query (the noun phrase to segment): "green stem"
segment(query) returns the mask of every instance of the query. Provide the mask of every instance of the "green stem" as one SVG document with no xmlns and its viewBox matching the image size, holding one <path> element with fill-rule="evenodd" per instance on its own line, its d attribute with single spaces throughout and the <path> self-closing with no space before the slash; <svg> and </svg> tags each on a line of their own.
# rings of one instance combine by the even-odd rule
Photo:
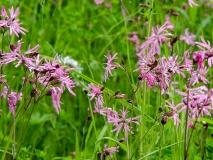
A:
<svg viewBox="0 0 213 160">
<path fill-rule="evenodd" d="M 160 133 L 160 138 L 159 149 L 158 160 L 162 159 L 161 158 L 162 142 L 164 129 L 164 125 L 162 125 Z"/>
<path fill-rule="evenodd" d="M 188 119 L 189 105 L 189 90 L 187 86 L 187 104 L 186 115 L 185 120 L 186 118 L 185 127 L 185 134 L 184 149 L 184 160 L 188 159 L 187 158 L 187 149 L 188 151 L 187 146 L 187 142 L 188 128 Z"/>
</svg>

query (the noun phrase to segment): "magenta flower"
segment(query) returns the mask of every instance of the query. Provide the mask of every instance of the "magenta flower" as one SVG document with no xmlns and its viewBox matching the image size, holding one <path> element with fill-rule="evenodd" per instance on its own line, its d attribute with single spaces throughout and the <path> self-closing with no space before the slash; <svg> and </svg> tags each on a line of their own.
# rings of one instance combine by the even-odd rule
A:
<svg viewBox="0 0 213 160">
<path fill-rule="evenodd" d="M 197 6 L 199 5 L 195 3 L 194 0 L 188 0 L 188 2 L 191 7 L 196 6 Z"/>
<path fill-rule="evenodd" d="M 95 87 L 97 86 L 94 86 L 94 84 L 90 83 L 88 86 L 92 91 L 93 92 L 87 95 L 91 97 L 90 100 L 94 99 L 96 96 L 98 104 L 100 105 L 104 104 L 103 98 L 102 95 L 103 91 L 102 93 L 102 88 L 99 86 Z"/>
<path fill-rule="evenodd" d="M 104 0 L 94 0 L 94 2 L 98 5 L 104 2 Z"/>
<path fill-rule="evenodd" d="M 206 79 L 206 75 L 208 71 L 209 70 L 205 67 L 204 69 L 198 69 L 194 71 L 191 72 L 191 78 L 189 78 L 189 83 L 192 87 L 193 86 L 197 83 L 202 82 L 205 84 L 209 83 L 210 82 Z"/>
<path fill-rule="evenodd" d="M 57 113 L 58 114 L 59 114 L 60 108 L 60 102 L 61 104 L 60 100 L 62 92 L 62 90 L 58 87 L 52 87 L 51 90 L 52 102 L 55 109 Z"/>
<path fill-rule="evenodd" d="M 156 28 L 152 28 L 152 33 L 150 37 L 148 37 L 147 41 L 146 41 L 142 44 L 140 48 L 141 48 L 140 54 L 145 53 L 146 49 L 149 49 L 149 54 L 151 55 L 160 54 L 160 46 L 166 41 L 170 40 L 171 39 L 167 37 L 173 35 L 167 31 L 170 30 L 174 27 L 172 27 L 170 21 L 166 20 L 166 21 L 159 29 L 158 26 Z"/>
<path fill-rule="evenodd" d="M 105 156 L 109 156 L 110 159 L 113 159 L 113 157 L 112 153 L 115 152 L 119 152 L 118 148 L 119 150 L 119 146 L 113 147 L 108 148 L 108 145 L 106 144 L 104 144 L 104 151 L 102 152 L 97 153 L 100 155 L 100 160 L 105 160 L 104 156 L 105 158 Z"/>
<path fill-rule="evenodd" d="M 13 115 L 14 116 L 15 116 L 14 113 L 15 115 L 15 110 L 18 100 L 21 100 L 22 94 L 21 93 L 11 92 L 8 94 L 8 104 L 9 108 Z"/>
<path fill-rule="evenodd" d="M 182 107 L 182 103 L 179 104 L 175 106 L 174 103 L 173 99 L 172 102 L 173 103 L 171 103 L 167 101 L 166 101 L 169 106 L 172 110 L 173 111 L 166 112 L 166 114 L 168 117 L 169 118 L 174 120 L 174 125 L 178 126 L 180 123 L 179 115 L 180 111 L 179 113 L 178 109 L 181 105 Z"/>
<path fill-rule="evenodd" d="M 111 70 L 118 68 L 124 69 L 122 68 L 124 67 L 122 67 L 117 63 L 113 62 L 111 62 L 117 58 L 118 57 L 116 57 L 118 53 L 117 53 L 113 56 L 112 57 L 108 51 L 108 55 L 104 57 L 108 58 L 107 59 L 107 63 L 103 63 L 107 65 L 107 67 L 105 69 L 105 73 L 104 78 L 105 76 L 105 83 L 108 78 L 109 80 L 108 75 L 109 73 L 112 77 L 113 76 Z"/>
<path fill-rule="evenodd" d="M 1 15 L 3 18 L 3 20 L 0 20 L 0 27 L 2 27 L 6 29 L 9 28 L 10 30 L 10 34 L 11 36 L 13 32 L 17 37 L 19 37 L 19 33 L 21 33 L 25 35 L 24 31 L 25 32 L 27 32 L 27 30 L 21 27 L 20 26 L 21 23 L 19 23 L 19 19 L 17 19 L 15 18 L 19 15 L 19 11 L 18 7 L 14 12 L 14 8 L 13 7 L 9 10 L 10 14 L 10 17 L 8 16 L 4 6 L 2 6 L 2 15 Z"/>
<path fill-rule="evenodd" d="M 194 40 L 196 36 L 193 34 L 189 32 L 188 33 L 188 29 L 189 28 L 185 29 L 184 33 L 186 34 L 182 36 L 181 35 L 179 39 L 184 41 L 189 45 L 194 45 L 195 44 Z"/>
<path fill-rule="evenodd" d="M 132 36 L 127 39 L 129 40 L 133 43 L 135 44 L 135 48 L 137 53 L 138 53 L 140 47 L 139 42 L 139 40 L 136 32 L 132 32 L 131 35 Z"/>
<path fill-rule="evenodd" d="M 193 62 L 197 62 L 198 64 L 198 68 L 201 69 L 203 67 L 204 63 L 205 53 L 201 51 L 196 51 L 198 52 L 194 52 L 193 55 Z"/>
<path fill-rule="evenodd" d="M 111 120 L 107 122 L 113 122 L 116 127 L 116 128 L 111 131 L 111 132 L 115 132 L 116 130 L 116 135 L 117 137 L 119 133 L 122 129 L 128 132 L 132 132 L 130 133 L 134 134 L 130 129 L 129 123 L 133 122 L 134 123 L 138 124 L 139 126 L 139 122 L 137 120 L 140 116 L 135 117 L 131 118 L 126 118 L 126 116 L 128 112 L 125 109 L 124 111 L 124 106 L 122 112 L 121 110 L 122 114 L 120 115 L 118 116 L 120 117 L 115 117 L 108 115 L 109 118 L 107 118 Z"/>
<path fill-rule="evenodd" d="M 183 106 L 181 110 L 178 111 L 182 111 L 186 109 L 188 103 L 189 111 L 189 117 L 192 119 L 196 119 L 200 120 L 200 116 L 202 116 L 206 115 L 211 116 L 210 111 L 212 111 L 213 110 L 212 106 L 213 102 L 213 94 L 212 90 L 207 90 L 209 89 L 205 86 L 199 86 L 201 87 L 193 88 L 188 88 L 187 90 L 189 91 L 189 95 L 186 95 L 188 94 L 183 92 L 177 91 L 177 93 L 178 93 L 183 96 L 184 96 L 183 101 L 181 104 L 183 104 Z M 189 100 L 187 103 L 187 99 L 189 98 Z"/>
</svg>

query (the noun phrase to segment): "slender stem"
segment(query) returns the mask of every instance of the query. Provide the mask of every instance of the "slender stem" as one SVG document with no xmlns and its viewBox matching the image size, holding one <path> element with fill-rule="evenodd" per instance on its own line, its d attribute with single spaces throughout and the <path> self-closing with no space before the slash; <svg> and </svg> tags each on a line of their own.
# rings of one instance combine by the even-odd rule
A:
<svg viewBox="0 0 213 160">
<path fill-rule="evenodd" d="M 15 109 L 14 110 L 14 117 L 13 115 L 14 119 L 13 128 L 14 126 L 13 131 L 14 129 L 13 134 L 13 148 L 12 146 L 13 152 L 13 159 L 15 160 L 16 158 L 16 122 Z"/>
<path fill-rule="evenodd" d="M 162 143 L 163 135 L 164 129 L 164 125 L 162 125 L 160 133 L 160 137 L 159 150 L 158 159 L 160 160 L 161 159 L 161 155 Z"/>
<path fill-rule="evenodd" d="M 185 134 L 184 149 L 184 160 L 188 159 L 187 158 L 187 141 L 188 127 L 188 119 L 189 105 L 189 90 L 187 86 L 187 104 L 186 115 L 185 120 L 186 118 L 185 127 Z"/>
<path fill-rule="evenodd" d="M 152 125 L 151 126 L 147 131 L 142 137 L 137 147 L 135 148 L 133 153 L 130 159 L 134 158 L 133 157 L 133 156 L 138 149 L 141 145 L 140 145 L 142 141 L 143 141 L 146 136 L 150 131 L 157 121 L 161 118 L 163 118 L 161 116 L 157 118 L 156 118 Z M 136 140 L 137 140 L 137 139 L 136 138 Z"/>
</svg>

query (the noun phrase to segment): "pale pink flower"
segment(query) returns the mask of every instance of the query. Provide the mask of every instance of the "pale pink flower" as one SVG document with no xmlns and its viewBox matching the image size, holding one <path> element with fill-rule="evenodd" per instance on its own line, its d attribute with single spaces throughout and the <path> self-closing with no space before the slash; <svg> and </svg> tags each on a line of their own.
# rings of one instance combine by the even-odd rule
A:
<svg viewBox="0 0 213 160">
<path fill-rule="evenodd" d="M 201 69 L 203 67 L 204 63 L 205 53 L 201 51 L 197 51 L 193 53 L 193 62 L 197 62 L 198 64 L 198 68 Z"/>
<path fill-rule="evenodd" d="M 166 22 L 159 28 L 158 26 L 154 28 L 152 28 L 152 32 L 151 36 L 146 39 L 148 40 L 144 42 L 140 47 L 141 49 L 140 54 L 146 53 L 145 52 L 148 48 L 149 50 L 149 55 L 152 56 L 150 55 L 160 54 L 160 46 L 166 41 L 170 40 L 171 39 L 167 36 L 172 36 L 172 34 L 168 32 L 168 30 L 172 30 L 171 25 L 167 19 Z"/>
<path fill-rule="evenodd" d="M 139 122 L 136 120 L 141 117 L 139 116 L 131 118 L 126 118 L 126 116 L 128 112 L 125 109 L 124 111 L 124 106 L 123 109 L 121 112 L 123 114 L 119 115 L 119 119 L 118 117 L 113 117 L 109 115 L 107 116 L 110 118 L 110 122 L 113 122 L 116 127 L 116 128 L 111 131 L 111 132 L 115 132 L 116 130 L 116 135 L 117 137 L 119 133 L 122 129 L 133 134 L 134 134 L 131 130 L 129 124 L 129 123 L 133 123 L 131 122 L 138 124 L 139 126 Z"/>
<path fill-rule="evenodd" d="M 115 98 L 118 99 L 123 99 L 125 96 L 125 94 L 121 94 L 119 95 L 115 95 Z"/>
<path fill-rule="evenodd" d="M 188 33 L 188 29 L 189 28 L 185 29 L 184 34 L 186 34 L 182 36 L 181 35 L 179 39 L 184 41 L 189 45 L 194 45 L 195 44 L 194 40 L 196 36 L 193 34 L 189 32 Z"/>
<path fill-rule="evenodd" d="M 170 113 L 165 115 L 169 116 L 167 117 L 174 120 L 174 125 L 178 126 L 180 123 L 179 115 L 180 111 L 179 113 L 178 109 L 181 105 L 182 107 L 182 103 L 179 104 L 175 106 L 174 103 L 173 99 L 171 104 L 169 101 L 166 101 L 169 106 L 169 107 L 173 110 L 166 113 Z"/>
<path fill-rule="evenodd" d="M 100 155 L 100 160 L 105 160 L 104 156 L 105 158 L 105 156 L 109 156 L 110 159 L 113 159 L 113 157 L 112 153 L 115 152 L 119 152 L 118 148 L 119 150 L 119 146 L 113 147 L 108 148 L 108 145 L 106 144 L 104 144 L 104 151 L 102 152 L 97 153 Z"/>
<path fill-rule="evenodd" d="M 206 79 L 206 75 L 209 69 L 205 67 L 206 68 L 201 69 L 197 69 L 197 70 L 191 72 L 191 78 L 189 78 L 189 83 L 192 87 L 193 86 L 197 83 L 202 82 L 205 84 L 209 83 L 210 82 Z"/>
<path fill-rule="evenodd" d="M 98 5 L 104 2 L 104 0 L 94 0 L 94 2 Z"/>
<path fill-rule="evenodd" d="M 114 60 L 118 57 L 116 57 L 118 53 L 114 54 L 116 55 L 111 56 L 109 52 L 108 52 L 107 56 L 105 56 L 107 59 L 107 63 L 103 63 L 107 65 L 105 69 L 105 75 L 104 73 L 105 83 L 108 78 L 109 80 L 108 75 L 109 73 L 112 77 L 113 76 L 111 70 L 113 70 L 117 68 L 119 68 L 123 69 L 123 67 L 117 63 L 113 62 L 113 60 Z"/>
<path fill-rule="evenodd" d="M 195 3 L 194 0 L 188 0 L 188 2 L 191 7 L 196 6 L 197 6 L 199 5 Z"/>
<path fill-rule="evenodd" d="M 57 113 L 58 114 L 59 114 L 60 108 L 60 103 L 62 102 L 60 102 L 62 91 L 59 87 L 52 87 L 51 90 L 52 102 L 55 109 Z"/>
<path fill-rule="evenodd" d="M 18 7 L 14 12 L 14 8 L 13 7 L 9 10 L 10 14 L 10 17 L 8 16 L 4 6 L 2 6 L 2 15 L 0 15 L 4 18 L 1 20 L 0 21 L 0 27 L 4 27 L 5 29 L 9 28 L 10 30 L 10 36 L 13 32 L 17 37 L 19 37 L 19 33 L 21 33 L 25 35 L 24 31 L 25 32 L 27 32 L 27 30 L 21 27 L 20 26 L 21 23 L 19 23 L 19 19 L 17 19 L 15 18 L 19 15 L 19 11 Z"/>
<path fill-rule="evenodd" d="M 15 116 L 14 113 L 15 115 L 15 110 L 18 100 L 21 100 L 22 94 L 21 93 L 11 92 L 8 94 L 8 104 L 9 108 L 13 115 L 14 116 Z"/>
<path fill-rule="evenodd" d="M 111 8 L 112 4 L 111 2 L 106 2 L 105 5 L 105 7 L 110 8 Z"/>
<path fill-rule="evenodd" d="M 136 32 L 132 32 L 131 35 L 132 36 L 127 39 L 129 40 L 133 43 L 135 44 L 136 52 L 138 52 L 140 47 L 139 42 L 139 40 Z"/>
<path fill-rule="evenodd" d="M 90 100 L 95 99 L 93 98 L 97 98 L 97 103 L 98 101 L 99 105 L 104 104 L 103 98 L 102 95 L 103 91 L 102 93 L 102 88 L 99 86 L 95 87 L 97 86 L 93 86 L 95 85 L 91 83 L 87 86 L 92 90 L 92 93 L 90 93 L 87 95 L 91 97 Z"/>
</svg>

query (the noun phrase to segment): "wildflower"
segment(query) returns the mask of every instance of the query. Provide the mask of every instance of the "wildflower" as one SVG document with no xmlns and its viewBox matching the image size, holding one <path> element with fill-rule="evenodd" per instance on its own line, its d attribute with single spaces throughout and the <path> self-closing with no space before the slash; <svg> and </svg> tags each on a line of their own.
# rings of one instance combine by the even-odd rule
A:
<svg viewBox="0 0 213 160">
<path fill-rule="evenodd" d="M 22 100 L 21 99 L 22 94 L 21 93 L 11 92 L 8 94 L 8 104 L 9 108 L 13 115 L 14 116 L 15 116 L 14 113 L 15 115 L 15 110 L 18 100 Z"/>
<path fill-rule="evenodd" d="M 201 69 L 202 68 L 204 64 L 204 60 L 205 56 L 204 52 L 200 51 L 196 51 L 198 52 L 194 52 L 193 55 L 193 62 L 197 62 L 198 64 L 198 68 Z"/>
<path fill-rule="evenodd" d="M 122 68 L 124 67 L 122 67 L 117 63 L 111 62 L 117 58 L 118 57 L 116 57 L 118 53 L 117 53 L 114 55 L 112 57 L 108 51 L 108 55 L 104 57 L 108 58 L 107 59 L 107 63 L 104 63 L 108 66 L 105 68 L 105 73 L 104 78 L 105 76 L 105 83 L 108 78 L 108 74 L 110 74 L 112 77 L 112 73 L 111 70 L 118 68 L 124 69 Z"/>
<path fill-rule="evenodd" d="M 60 100 L 62 92 L 61 88 L 57 87 L 52 87 L 51 90 L 52 102 L 55 109 L 57 113 L 58 114 L 59 114 L 60 108 L 60 102 L 61 104 Z"/>
<path fill-rule="evenodd" d="M 130 132 L 133 134 L 134 134 L 130 129 L 129 123 L 133 122 L 134 123 L 138 124 L 139 126 L 139 122 L 137 120 L 140 116 L 135 117 L 131 118 L 126 118 L 126 116 L 128 112 L 125 109 L 124 111 L 124 107 L 123 105 L 123 109 L 122 112 L 121 110 L 122 114 L 118 116 L 120 117 L 113 117 L 109 115 L 108 114 L 111 123 L 112 121 L 116 127 L 116 128 L 111 131 L 112 132 L 118 131 L 116 132 L 116 136 L 118 136 L 119 133 L 122 129 L 122 127 L 125 131 Z"/>
<path fill-rule="evenodd" d="M 138 52 L 140 47 L 139 44 L 139 40 L 137 34 L 134 32 L 132 32 L 131 35 L 132 36 L 127 39 L 129 40 L 133 43 L 135 44 L 136 52 Z"/>
<path fill-rule="evenodd" d="M 168 118 L 175 120 L 174 121 L 174 125 L 178 126 L 180 124 L 179 113 L 181 113 L 177 110 L 181 105 L 182 107 L 182 103 L 179 104 L 175 106 L 174 103 L 173 99 L 172 102 L 173 103 L 171 103 L 167 101 L 166 101 L 169 106 L 172 110 L 173 111 L 166 112 L 165 115 L 169 117 Z"/>
<path fill-rule="evenodd" d="M 208 71 L 209 70 L 205 67 L 204 69 L 198 69 L 194 71 L 191 72 L 191 78 L 189 78 L 189 83 L 192 87 L 193 86 L 197 83 L 202 82 L 205 84 L 209 83 L 209 82 L 206 78 L 206 74 Z"/>
<path fill-rule="evenodd" d="M 104 103 L 102 95 L 103 91 L 102 93 L 102 88 L 99 86 L 95 87 L 97 86 L 94 86 L 94 84 L 90 83 L 88 86 L 92 91 L 93 92 L 87 95 L 91 97 L 90 100 L 94 99 L 96 97 L 97 98 L 97 102 L 101 105 L 101 104 L 105 104 Z"/>
<path fill-rule="evenodd" d="M 94 0 L 94 2 L 98 5 L 104 2 L 104 0 Z"/>
<path fill-rule="evenodd" d="M 27 32 L 27 30 L 21 27 L 20 26 L 21 23 L 19 23 L 19 19 L 17 19 L 15 18 L 19 15 L 19 11 L 18 7 L 14 12 L 14 8 L 13 7 L 9 10 L 10 14 L 10 17 L 8 16 L 4 6 L 2 6 L 2 15 L 1 15 L 3 18 L 3 20 L 0 20 L 0 27 L 2 27 L 6 29 L 9 28 L 10 30 L 10 34 L 11 36 L 13 32 L 17 37 L 19 37 L 19 33 L 21 33 L 25 35 L 24 31 L 25 32 Z"/>
<path fill-rule="evenodd" d="M 183 3 L 182 6 L 183 9 L 186 10 L 188 9 L 188 7 L 187 3 Z"/>
<path fill-rule="evenodd" d="M 146 41 L 142 44 L 140 48 L 141 48 L 140 54 L 144 53 L 149 46 L 149 54 L 152 55 L 158 54 L 159 56 L 160 52 L 160 47 L 164 42 L 169 40 L 170 38 L 166 37 L 168 36 L 172 36 L 172 34 L 167 31 L 168 29 L 171 30 L 171 25 L 168 20 L 159 28 L 158 29 L 158 25 L 156 28 L 152 28 L 152 33 L 150 37 L 148 37 L 147 41 Z"/>
<path fill-rule="evenodd" d="M 194 0 L 188 0 L 188 2 L 191 7 L 196 6 L 197 6 L 199 5 L 195 3 Z"/>
<path fill-rule="evenodd" d="M 125 96 L 125 94 L 121 94 L 119 95 L 115 95 L 115 98 L 118 99 L 123 99 Z"/>
<path fill-rule="evenodd" d="M 111 2 L 106 2 L 105 5 L 106 8 L 111 8 L 112 4 Z"/>
<path fill-rule="evenodd" d="M 104 144 L 104 148 L 103 152 L 98 152 L 98 153 L 100 156 L 100 160 L 105 160 L 105 156 L 109 156 L 110 160 L 111 159 L 113 158 L 112 153 L 115 152 L 119 152 L 118 148 L 119 150 L 119 146 L 107 148 L 109 146 L 106 144 Z"/>
<path fill-rule="evenodd" d="M 187 88 L 187 92 L 189 92 L 188 94 L 183 92 L 178 91 L 176 92 L 183 96 L 184 96 L 182 104 L 183 106 L 179 111 L 179 112 L 185 110 L 188 106 L 189 108 L 189 117 L 192 119 L 196 119 L 200 120 L 200 116 L 202 116 L 206 115 L 211 116 L 210 111 L 212 111 L 213 110 L 212 105 L 213 103 L 212 98 L 213 100 L 213 95 L 211 90 L 208 90 L 206 86 L 199 86 L 201 87 L 193 88 Z"/>
<path fill-rule="evenodd" d="M 193 45 L 196 43 L 192 40 L 194 40 L 196 36 L 193 34 L 189 32 L 188 33 L 188 28 L 186 28 L 184 32 L 186 34 L 182 36 L 181 35 L 179 39 L 184 41 L 189 45 Z"/>
</svg>

